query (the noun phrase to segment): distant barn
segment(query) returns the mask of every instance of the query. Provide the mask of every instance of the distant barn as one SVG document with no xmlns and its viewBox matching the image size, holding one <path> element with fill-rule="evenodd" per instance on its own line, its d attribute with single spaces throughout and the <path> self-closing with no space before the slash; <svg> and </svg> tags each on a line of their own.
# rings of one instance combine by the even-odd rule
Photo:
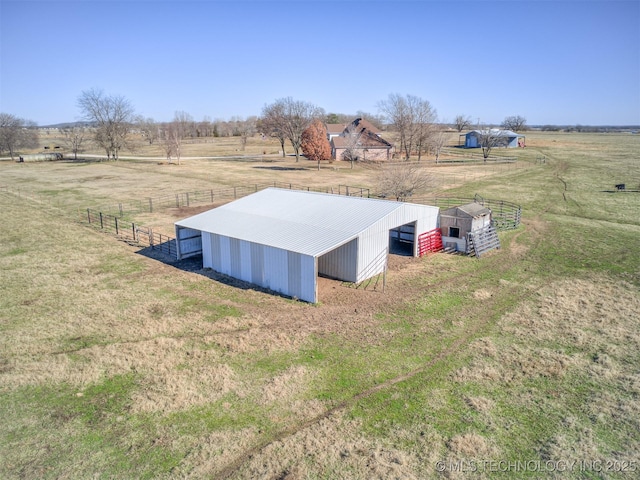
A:
<svg viewBox="0 0 640 480">
<path fill-rule="evenodd" d="M 390 243 L 399 239 L 408 244 L 414 257 L 418 255 L 418 235 L 437 228 L 438 207 L 392 201 L 269 188 L 225 205 L 175 223 L 179 259 L 202 254 L 203 266 L 238 279 L 293 297 L 310 302 L 318 302 L 317 281 L 318 275 L 351 282 L 360 282 L 384 272 Z"/>
<path fill-rule="evenodd" d="M 473 130 L 465 134 L 461 135 L 465 137 L 464 146 L 466 148 L 478 148 L 482 146 L 482 138 L 486 135 L 491 135 L 495 140 L 494 147 L 515 148 L 520 146 L 524 146 L 525 136 L 509 130 L 501 130 L 495 129 L 493 130 Z"/>
</svg>

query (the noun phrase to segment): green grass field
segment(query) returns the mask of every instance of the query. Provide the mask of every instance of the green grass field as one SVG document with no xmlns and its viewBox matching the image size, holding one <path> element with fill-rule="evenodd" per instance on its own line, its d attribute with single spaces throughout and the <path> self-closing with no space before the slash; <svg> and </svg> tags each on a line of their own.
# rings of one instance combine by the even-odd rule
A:
<svg viewBox="0 0 640 480">
<path fill-rule="evenodd" d="M 142 199 L 157 194 L 275 181 L 314 186 L 356 185 L 374 188 L 379 171 L 360 167 L 322 168 L 277 157 L 262 161 L 186 160 L 179 166 L 147 161 L 21 164 L 0 161 L 0 260 L 0 478 L 357 478 L 637 478 L 640 463 L 640 193 L 612 192 L 618 182 L 639 190 L 640 135 L 527 132 L 527 149 L 517 149 L 518 165 L 425 166 L 439 181 L 435 189 L 454 195 L 503 199 L 523 205 L 523 226 L 501 234 L 502 248 L 479 259 L 438 254 L 419 259 L 391 260 L 386 291 L 357 290 L 323 278 L 318 306 L 234 286 L 206 272 L 182 270 L 139 254 L 137 248 L 79 223 L 77 211 L 86 207 Z M 133 218 L 169 231 L 181 212 L 161 211 Z M 28 199 L 10 192 L 29 192 Z"/>
</svg>

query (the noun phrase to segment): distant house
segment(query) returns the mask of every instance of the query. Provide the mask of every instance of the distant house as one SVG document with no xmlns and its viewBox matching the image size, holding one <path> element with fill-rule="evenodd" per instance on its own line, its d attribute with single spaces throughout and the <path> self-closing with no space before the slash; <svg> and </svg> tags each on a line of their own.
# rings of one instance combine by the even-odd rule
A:
<svg viewBox="0 0 640 480">
<path fill-rule="evenodd" d="M 508 148 L 525 147 L 525 136 L 509 130 L 492 129 L 490 130 L 474 130 L 465 134 L 461 134 L 460 137 L 464 136 L 465 140 L 464 145 L 465 148 L 478 148 L 482 146 L 482 137 L 486 135 L 490 135 L 495 139 L 494 146 Z"/>
<path fill-rule="evenodd" d="M 328 140 L 330 141 L 334 138 L 343 134 L 344 131 L 347 126 L 346 124 L 326 124 L 327 134 Z"/>
<path fill-rule="evenodd" d="M 391 157 L 392 144 L 382 138 L 379 134 L 380 130 L 366 120 L 361 118 L 357 118 L 349 124 L 327 124 L 327 135 L 331 145 L 332 153 L 332 158 L 339 160 L 376 160 L 389 160 Z"/>
</svg>

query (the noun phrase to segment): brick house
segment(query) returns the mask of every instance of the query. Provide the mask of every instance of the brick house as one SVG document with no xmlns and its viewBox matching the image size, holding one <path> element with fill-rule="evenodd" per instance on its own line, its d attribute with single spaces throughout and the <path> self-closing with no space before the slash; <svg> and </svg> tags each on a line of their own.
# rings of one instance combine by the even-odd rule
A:
<svg viewBox="0 0 640 480">
<path fill-rule="evenodd" d="M 380 130 L 367 121 L 361 118 L 357 118 L 348 125 L 338 124 L 327 124 L 327 135 L 331 145 L 332 157 L 337 160 L 344 160 L 348 161 L 352 159 L 366 161 L 373 161 L 390 160 L 392 145 L 381 137 L 379 135 Z"/>
</svg>

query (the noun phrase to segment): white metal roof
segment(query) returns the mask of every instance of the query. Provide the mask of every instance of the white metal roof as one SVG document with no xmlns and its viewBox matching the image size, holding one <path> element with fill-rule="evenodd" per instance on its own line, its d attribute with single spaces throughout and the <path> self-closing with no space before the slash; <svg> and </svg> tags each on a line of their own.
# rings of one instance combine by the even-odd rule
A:
<svg viewBox="0 0 640 480">
<path fill-rule="evenodd" d="M 393 201 L 273 188 L 268 188 L 225 205 L 176 222 L 177 226 L 184 227 L 283 249 L 311 256 L 319 256 L 348 242 L 374 223 L 398 209 L 407 208 L 409 204 Z M 418 205 L 423 208 L 437 209 L 437 207 Z"/>
<path fill-rule="evenodd" d="M 477 134 L 475 135 L 486 135 L 490 133 L 497 136 L 502 136 L 511 138 L 516 137 L 524 137 L 524 135 L 514 132 L 510 130 L 494 129 L 489 130 L 473 130 L 463 135 Z"/>
</svg>

